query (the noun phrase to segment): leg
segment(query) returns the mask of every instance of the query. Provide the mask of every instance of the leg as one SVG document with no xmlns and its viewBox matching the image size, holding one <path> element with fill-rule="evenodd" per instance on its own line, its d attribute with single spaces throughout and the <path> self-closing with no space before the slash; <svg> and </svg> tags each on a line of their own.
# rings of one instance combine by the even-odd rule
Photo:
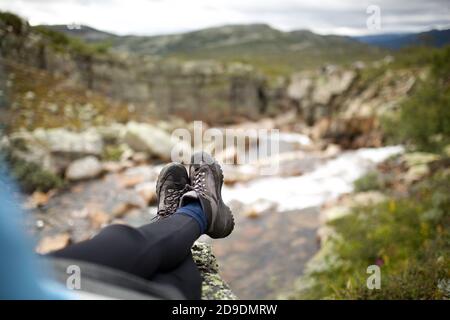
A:
<svg viewBox="0 0 450 320">
<path fill-rule="evenodd" d="M 78 243 L 50 254 L 51 256 L 85 261 L 102 265 L 121 270 L 144 278 L 149 279 L 157 272 L 163 272 L 176 268 L 190 253 L 190 249 L 194 242 L 200 235 L 200 229 L 198 223 L 191 217 L 180 214 L 176 214 L 139 228 L 122 225 L 112 225 L 105 228 L 97 235 L 89 240 Z"/>
<path fill-rule="evenodd" d="M 202 279 L 199 271 L 193 259 L 191 254 L 189 254 L 184 261 L 179 264 L 176 268 L 168 272 L 155 274 L 150 280 L 155 283 L 166 284 L 171 285 L 179 289 L 187 299 L 194 300 L 201 299 L 202 283 Z"/>
</svg>

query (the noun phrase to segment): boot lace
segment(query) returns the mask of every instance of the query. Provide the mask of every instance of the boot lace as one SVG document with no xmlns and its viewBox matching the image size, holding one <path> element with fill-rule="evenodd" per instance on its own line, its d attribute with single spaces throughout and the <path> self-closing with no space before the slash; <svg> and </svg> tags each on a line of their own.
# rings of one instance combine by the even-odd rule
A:
<svg viewBox="0 0 450 320">
<path fill-rule="evenodd" d="M 166 192 L 163 202 L 164 203 L 164 207 L 158 211 L 157 216 L 157 217 L 161 218 L 166 217 L 174 213 L 177 209 L 179 204 L 179 200 L 182 195 L 186 192 L 187 188 L 187 186 L 186 186 L 182 189 L 167 189 Z"/>
<path fill-rule="evenodd" d="M 195 170 L 194 174 L 193 185 L 193 189 L 199 194 L 203 196 L 205 196 L 206 189 L 205 174 L 207 174 L 199 168 Z"/>
</svg>

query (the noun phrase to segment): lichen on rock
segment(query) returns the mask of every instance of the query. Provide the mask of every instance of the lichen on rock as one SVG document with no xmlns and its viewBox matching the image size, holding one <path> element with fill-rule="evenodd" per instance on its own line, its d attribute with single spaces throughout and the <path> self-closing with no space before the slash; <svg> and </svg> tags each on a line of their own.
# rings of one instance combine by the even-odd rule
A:
<svg viewBox="0 0 450 320">
<path fill-rule="evenodd" d="M 193 258 L 201 274 L 203 282 L 202 285 L 202 300 L 236 300 L 237 298 L 235 294 L 231 290 L 229 286 L 221 277 L 219 273 L 219 267 L 216 258 L 212 252 L 211 245 L 203 242 L 195 242 L 192 248 L 192 252 Z"/>
</svg>

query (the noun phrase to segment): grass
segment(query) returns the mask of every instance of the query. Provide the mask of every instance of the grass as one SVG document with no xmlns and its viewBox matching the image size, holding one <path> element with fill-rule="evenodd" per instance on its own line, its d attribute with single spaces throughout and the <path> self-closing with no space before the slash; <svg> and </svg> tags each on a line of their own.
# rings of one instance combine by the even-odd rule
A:
<svg viewBox="0 0 450 320">
<path fill-rule="evenodd" d="M 127 106 L 123 103 L 115 101 L 97 93 L 89 91 L 80 86 L 64 84 L 63 78 L 48 73 L 42 70 L 3 60 L 3 67 L 10 80 L 11 84 L 8 91 L 6 108 L 2 111 L 7 121 L 6 133 L 21 129 L 32 130 L 39 127 L 44 128 L 64 127 L 75 130 L 83 129 L 95 125 L 99 125 L 111 122 L 121 122 L 133 118 L 134 114 L 128 111 Z"/>
<path fill-rule="evenodd" d="M 377 171 L 371 171 L 366 174 L 354 182 L 354 188 L 355 192 L 362 192 L 376 190 L 383 190 L 385 186 L 385 182 L 381 176 Z"/>
<path fill-rule="evenodd" d="M 450 172 L 447 168 L 415 186 L 407 198 L 393 198 L 378 205 L 357 207 L 352 214 L 334 221 L 331 225 L 338 234 L 330 240 L 334 249 L 335 261 L 325 269 L 310 274 L 314 284 L 300 298 L 366 299 L 437 299 L 450 298 L 450 291 L 441 288 L 450 280 L 450 241 Z M 365 271 L 369 265 L 379 265 L 381 269 L 381 290 L 367 290 L 366 281 L 369 276 Z M 331 256 L 326 256 L 325 260 L 331 260 Z"/>
<path fill-rule="evenodd" d="M 64 184 L 64 180 L 59 176 L 43 169 L 39 165 L 23 161 L 23 160 L 11 158 L 7 155 L 6 161 L 9 165 L 11 170 L 10 171 L 13 178 L 17 181 L 19 186 L 22 191 L 26 193 L 30 193 L 34 191 L 39 191 L 46 192 L 53 189 L 61 188 Z"/>
<path fill-rule="evenodd" d="M 105 54 L 109 51 L 111 44 L 108 42 L 103 42 L 95 44 L 88 44 L 76 38 L 70 37 L 60 32 L 52 30 L 44 26 L 37 26 L 33 27 L 34 31 L 44 37 L 49 43 L 54 50 L 60 52 L 68 52 L 82 56 L 88 57 L 98 55 Z"/>
</svg>

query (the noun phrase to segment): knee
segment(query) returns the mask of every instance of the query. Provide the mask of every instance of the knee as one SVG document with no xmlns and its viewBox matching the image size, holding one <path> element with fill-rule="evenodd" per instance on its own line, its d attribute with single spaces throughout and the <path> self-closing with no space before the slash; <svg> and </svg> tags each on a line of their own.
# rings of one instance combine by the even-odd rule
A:
<svg viewBox="0 0 450 320">
<path fill-rule="evenodd" d="M 141 232 L 137 229 L 128 225 L 120 224 L 113 224 L 103 228 L 97 236 L 100 237 L 104 237 L 125 240 L 128 242 L 135 242 L 142 243 L 144 237 Z"/>
</svg>

